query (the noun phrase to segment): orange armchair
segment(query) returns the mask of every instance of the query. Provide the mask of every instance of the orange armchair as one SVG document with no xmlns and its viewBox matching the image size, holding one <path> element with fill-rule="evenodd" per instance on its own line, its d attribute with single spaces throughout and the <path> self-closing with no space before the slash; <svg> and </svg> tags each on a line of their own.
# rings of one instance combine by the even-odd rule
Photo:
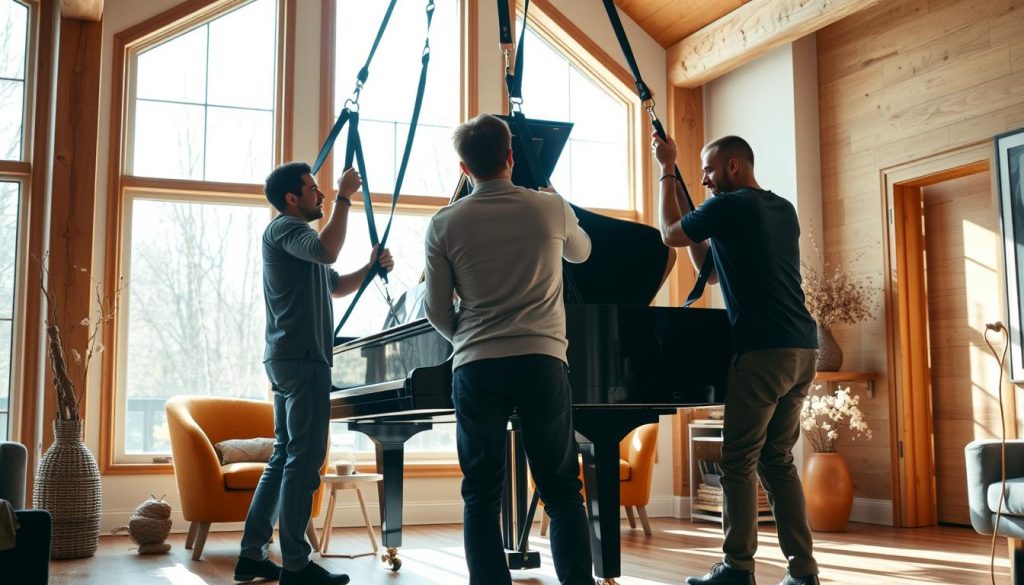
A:
<svg viewBox="0 0 1024 585">
<path fill-rule="evenodd" d="M 274 438 L 273 402 L 209 396 L 175 396 L 168 400 L 165 407 L 170 437 L 173 464 L 184 518 L 190 523 L 185 548 L 193 550 L 192 560 L 200 560 L 212 522 L 240 522 L 245 520 L 255 490 L 266 464 L 249 462 L 222 465 L 214 449 L 216 443 L 229 439 L 243 439 L 261 437 Z M 318 542 L 312 520 L 319 513 L 323 497 L 323 486 L 315 492 L 307 537 L 315 550 Z"/>
<path fill-rule="evenodd" d="M 634 515 L 634 507 L 639 516 L 645 536 L 652 534 L 645 508 L 650 499 L 654 462 L 657 449 L 658 423 L 651 423 L 635 428 L 620 443 L 619 477 L 620 481 L 620 505 L 626 507 L 627 518 L 631 528 L 636 529 L 636 519 Z M 542 518 L 541 535 L 546 535 L 549 518 L 545 513 Z M 580 477 L 582 478 L 582 462 Z M 533 484 L 531 476 L 531 488 Z"/>
</svg>

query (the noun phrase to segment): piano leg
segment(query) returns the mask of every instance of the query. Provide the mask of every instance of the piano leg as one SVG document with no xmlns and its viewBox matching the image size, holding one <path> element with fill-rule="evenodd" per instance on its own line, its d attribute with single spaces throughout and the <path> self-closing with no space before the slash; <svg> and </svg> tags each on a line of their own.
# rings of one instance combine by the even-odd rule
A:
<svg viewBox="0 0 1024 585">
<path fill-rule="evenodd" d="M 382 556 L 382 561 L 390 565 L 392 571 L 398 571 L 402 564 L 397 551 L 402 542 L 404 443 L 420 432 L 432 429 L 433 423 L 415 422 L 395 422 L 357 421 L 348 423 L 349 429 L 361 432 L 369 437 L 375 443 L 377 469 L 383 475 L 383 479 L 378 485 L 380 507 L 382 544 L 386 551 Z"/>
<path fill-rule="evenodd" d="M 501 518 L 503 538 L 506 551 L 506 560 L 510 570 L 523 570 L 541 567 L 540 551 L 529 551 L 529 535 L 536 507 L 532 506 L 528 510 L 527 487 L 527 458 L 522 436 L 521 425 L 517 413 L 510 418 L 511 427 L 507 433 L 508 437 L 506 456 L 505 479 L 502 492 L 502 511 Z"/>
<path fill-rule="evenodd" d="M 583 461 L 588 516 L 590 521 L 591 545 L 596 574 L 600 583 L 615 583 L 615 578 L 621 576 L 619 490 L 618 466 L 619 462 L 619 444 L 629 432 L 640 425 L 658 421 L 658 412 L 653 410 L 578 409 L 572 414 Z"/>
</svg>

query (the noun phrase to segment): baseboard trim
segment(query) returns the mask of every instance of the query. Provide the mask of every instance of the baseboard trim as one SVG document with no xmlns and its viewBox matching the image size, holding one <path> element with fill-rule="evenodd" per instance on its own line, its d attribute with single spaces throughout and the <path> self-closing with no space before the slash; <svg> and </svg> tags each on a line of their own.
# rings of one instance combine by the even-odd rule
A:
<svg viewBox="0 0 1024 585">
<path fill-rule="evenodd" d="M 887 500 L 864 498 L 854 498 L 853 504 L 850 516 L 850 521 L 878 525 L 893 526 L 893 505 L 891 500 Z"/>
<path fill-rule="evenodd" d="M 433 524 L 460 524 L 463 520 L 463 503 L 461 499 L 406 503 L 403 510 L 403 523 L 410 525 Z M 333 523 L 335 527 L 357 527 L 363 525 L 361 513 L 355 500 L 351 502 L 346 498 L 336 505 Z M 646 508 L 649 517 L 677 517 L 676 512 L 678 505 L 676 496 L 652 497 Z M 101 534 L 108 534 L 117 527 L 126 526 L 134 510 L 109 510 L 102 513 L 101 520 Z M 180 510 L 173 510 L 171 515 L 172 525 L 172 532 L 179 533 L 187 532 L 189 522 L 184 520 Z M 240 531 L 244 527 L 242 522 L 234 523 L 216 523 L 211 526 L 211 531 Z M 375 503 L 367 502 L 368 513 L 372 521 L 377 525 L 380 517 L 379 506 Z M 326 511 L 325 507 L 315 521 L 317 527 L 321 527 Z M 625 509 L 620 507 L 620 517 L 626 518 Z M 687 518 L 689 514 L 688 498 L 685 508 Z M 535 519 L 538 523 L 541 517 L 539 512 Z"/>
</svg>

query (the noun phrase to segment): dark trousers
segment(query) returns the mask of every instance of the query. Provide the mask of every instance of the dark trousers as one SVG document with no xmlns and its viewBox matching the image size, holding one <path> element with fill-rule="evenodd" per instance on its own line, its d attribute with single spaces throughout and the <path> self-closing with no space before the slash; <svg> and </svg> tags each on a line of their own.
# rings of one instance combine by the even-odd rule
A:
<svg viewBox="0 0 1024 585">
<path fill-rule="evenodd" d="M 329 432 L 331 369 L 327 363 L 307 360 L 273 360 L 264 364 L 274 392 L 275 442 L 274 451 L 257 486 L 244 526 L 240 556 L 255 560 L 266 559 L 274 525 L 279 519 L 279 536 L 284 569 L 298 572 L 308 564 L 311 547 L 305 536 L 312 510 L 312 498 L 320 483 L 320 470 L 326 457 Z"/>
<path fill-rule="evenodd" d="M 566 366 L 560 359 L 544 355 L 526 355 L 475 361 L 459 367 L 454 371 L 453 394 L 457 420 L 457 446 L 460 465 L 464 476 L 462 491 L 464 502 L 464 543 L 471 585 L 510 585 L 511 579 L 505 558 L 499 520 L 499 513 L 506 458 L 506 428 L 513 409 L 517 410 L 530 469 L 551 521 L 551 547 L 556 573 L 561 583 L 567 585 L 593 585 L 592 561 L 587 520 L 580 493 L 578 450 L 572 421 L 571 398 Z"/>
<path fill-rule="evenodd" d="M 754 571 L 754 557 L 757 547 L 757 484 L 759 477 L 766 491 L 775 518 L 780 547 L 788 562 L 789 573 L 796 577 L 818 574 L 818 567 L 812 553 L 813 541 L 806 514 L 803 490 L 793 459 L 792 450 L 800 435 L 800 412 L 815 374 L 815 349 L 771 349 L 747 352 L 733 356 L 728 376 L 721 464 L 724 473 L 721 479 L 724 494 L 723 525 L 725 536 L 723 547 L 726 565 L 739 570 Z"/>
</svg>

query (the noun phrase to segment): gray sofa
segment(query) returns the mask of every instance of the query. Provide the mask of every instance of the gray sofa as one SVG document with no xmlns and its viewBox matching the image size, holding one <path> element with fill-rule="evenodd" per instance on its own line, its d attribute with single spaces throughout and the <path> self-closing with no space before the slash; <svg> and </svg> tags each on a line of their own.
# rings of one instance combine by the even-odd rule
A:
<svg viewBox="0 0 1024 585">
<path fill-rule="evenodd" d="M 48 581 L 48 570 L 52 529 L 52 518 L 46 510 L 25 510 L 25 501 L 27 452 L 25 447 L 18 443 L 0 441 L 0 498 L 9 501 L 15 510 L 16 520 L 19 526 L 16 532 L 14 549 L 0 551 L 0 581 L 14 583 L 21 585 L 46 585 Z"/>
<path fill-rule="evenodd" d="M 1024 549 L 1019 541 L 1024 540 L 1024 440 L 1006 441 L 1006 489 L 998 526 L 996 524 L 996 514 L 999 504 L 1002 475 L 1001 462 L 1001 446 L 999 440 L 980 440 L 969 443 L 965 449 L 968 493 L 968 500 L 972 525 L 979 534 L 990 535 L 994 532 L 1003 537 L 1018 540 L 1014 549 L 1013 568 L 1013 585 L 1024 585 Z"/>
</svg>

